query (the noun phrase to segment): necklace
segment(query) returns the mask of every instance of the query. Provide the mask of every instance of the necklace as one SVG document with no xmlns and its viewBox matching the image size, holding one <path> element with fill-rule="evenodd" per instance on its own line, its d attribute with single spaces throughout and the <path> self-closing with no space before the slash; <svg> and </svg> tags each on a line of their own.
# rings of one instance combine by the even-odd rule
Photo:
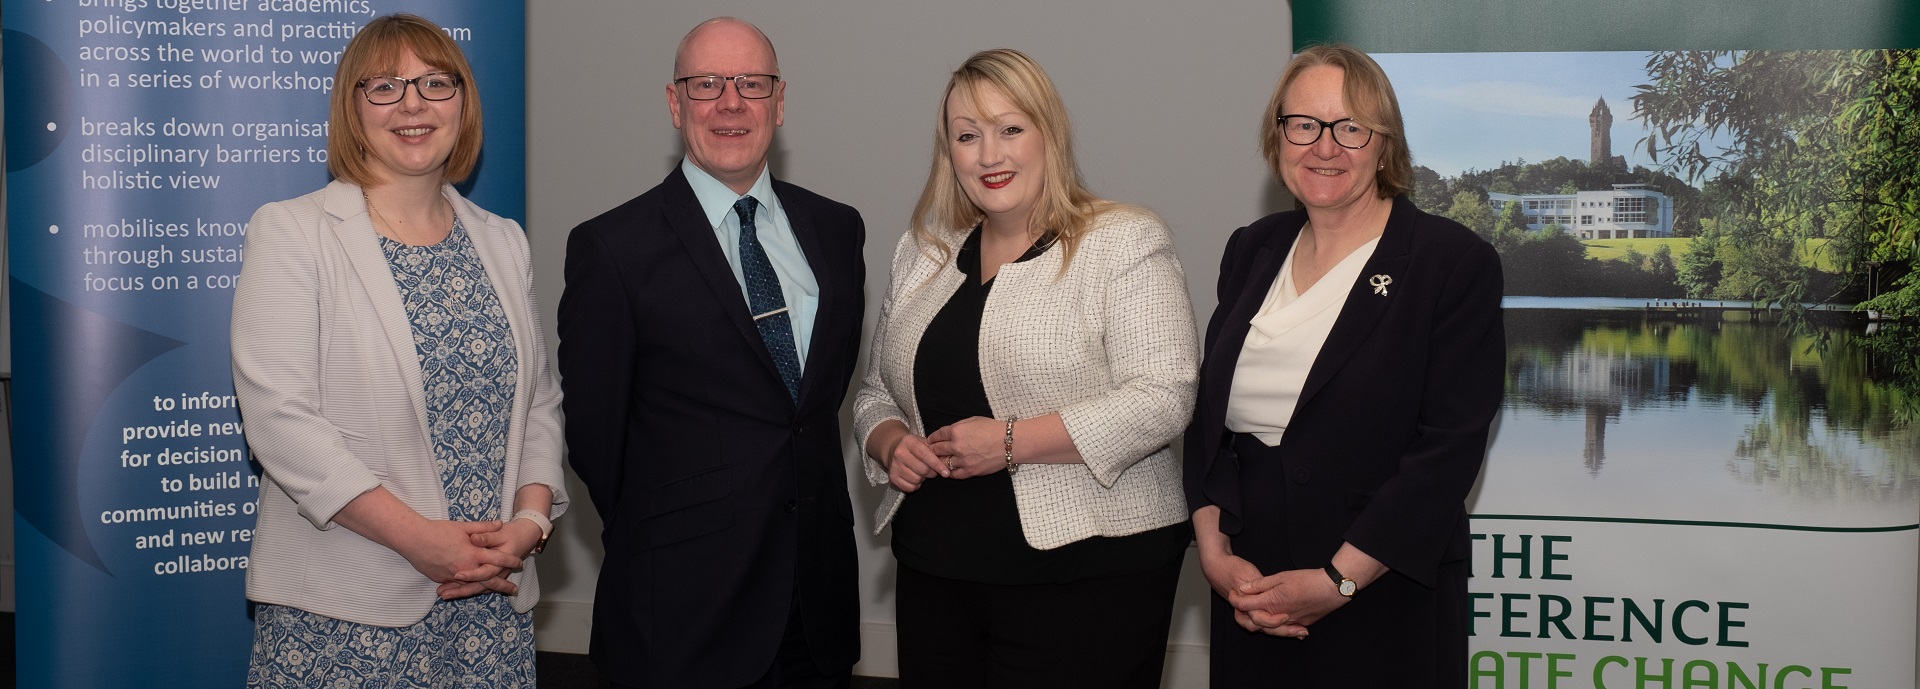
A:
<svg viewBox="0 0 1920 689">
<path fill-rule="evenodd" d="M 395 235 L 394 239 L 404 244 L 413 245 L 406 241 L 403 237 L 399 236 L 404 225 L 404 220 L 397 224 L 391 220 L 387 219 L 378 209 L 376 205 L 372 202 L 370 196 L 363 189 L 363 199 L 376 219 L 387 225 L 388 227 Z M 436 204 L 436 211 L 439 206 Z"/>
</svg>

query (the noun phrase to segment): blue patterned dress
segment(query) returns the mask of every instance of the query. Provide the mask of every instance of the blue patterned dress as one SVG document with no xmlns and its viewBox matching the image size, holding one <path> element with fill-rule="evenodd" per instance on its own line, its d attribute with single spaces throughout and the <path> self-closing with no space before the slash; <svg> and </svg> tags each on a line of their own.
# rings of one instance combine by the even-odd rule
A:
<svg viewBox="0 0 1920 689">
<path fill-rule="evenodd" d="M 426 390 L 426 404 L 436 464 L 449 505 L 449 518 L 458 522 L 498 519 L 505 464 L 505 448 L 518 365 L 513 338 L 497 295 L 463 226 L 457 220 L 448 238 L 434 245 L 414 247 L 381 237 L 381 243 L 410 317 Z M 424 619 L 406 627 L 388 628 L 343 621 L 285 606 L 261 605 L 256 611 L 256 631 L 248 680 L 249 688 L 368 688 L 535 687 L 535 654 L 531 615 L 514 612 L 511 598 L 491 592 L 457 600 L 436 602 Z"/>
</svg>

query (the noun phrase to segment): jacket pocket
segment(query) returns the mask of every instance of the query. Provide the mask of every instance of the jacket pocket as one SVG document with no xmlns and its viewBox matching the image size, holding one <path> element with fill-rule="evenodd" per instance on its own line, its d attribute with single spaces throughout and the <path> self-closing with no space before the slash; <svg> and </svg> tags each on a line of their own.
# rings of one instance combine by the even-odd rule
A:
<svg viewBox="0 0 1920 689">
<path fill-rule="evenodd" d="M 649 549 L 683 541 L 729 528 L 733 523 L 731 465 L 724 465 L 659 485 L 653 490 L 648 511 L 641 518 L 639 526 L 642 534 L 642 547 Z"/>
</svg>

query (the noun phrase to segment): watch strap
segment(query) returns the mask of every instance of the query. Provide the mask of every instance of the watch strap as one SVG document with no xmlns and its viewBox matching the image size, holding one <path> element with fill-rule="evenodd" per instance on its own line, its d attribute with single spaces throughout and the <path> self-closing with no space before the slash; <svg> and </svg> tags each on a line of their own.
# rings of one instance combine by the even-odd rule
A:
<svg viewBox="0 0 1920 689">
<path fill-rule="evenodd" d="M 525 519 L 532 522 L 541 529 L 541 537 L 528 554 L 538 554 L 542 552 L 550 537 L 553 529 L 552 521 L 548 516 L 532 509 L 523 509 L 514 514 L 513 519 Z"/>
</svg>

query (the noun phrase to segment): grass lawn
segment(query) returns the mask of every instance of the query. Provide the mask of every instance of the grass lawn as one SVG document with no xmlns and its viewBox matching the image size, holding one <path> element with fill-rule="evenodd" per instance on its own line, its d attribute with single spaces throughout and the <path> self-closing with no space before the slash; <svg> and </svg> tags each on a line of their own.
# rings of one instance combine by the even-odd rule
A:
<svg viewBox="0 0 1920 689">
<path fill-rule="evenodd" d="M 1644 255 L 1650 255 L 1661 245 L 1668 246 L 1676 263 L 1690 250 L 1692 238 L 1643 238 L 1631 239 L 1587 240 L 1582 242 L 1587 248 L 1587 257 L 1605 261 L 1622 259 L 1626 253 L 1630 247 Z M 1830 256 L 1823 250 L 1828 240 L 1823 238 L 1808 240 L 1802 251 L 1801 259 L 1816 269 L 1832 273 L 1835 269 Z"/>
</svg>

